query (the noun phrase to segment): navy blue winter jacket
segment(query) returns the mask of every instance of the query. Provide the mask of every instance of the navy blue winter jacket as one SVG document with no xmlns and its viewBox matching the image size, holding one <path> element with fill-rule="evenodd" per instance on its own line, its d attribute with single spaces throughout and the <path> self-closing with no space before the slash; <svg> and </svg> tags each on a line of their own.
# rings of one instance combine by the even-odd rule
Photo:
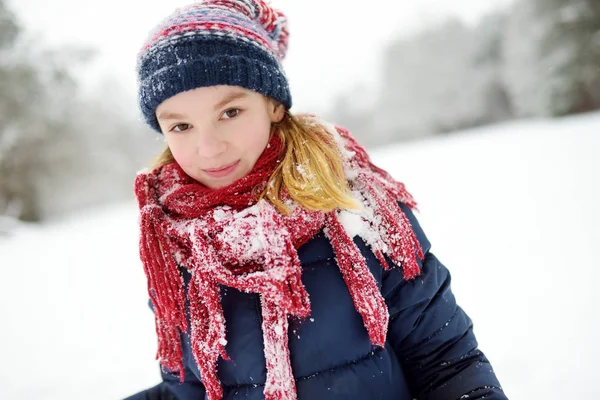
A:
<svg viewBox="0 0 600 400">
<path fill-rule="evenodd" d="M 358 237 L 354 238 L 378 283 L 389 309 L 390 319 L 386 346 L 382 348 L 373 348 L 361 317 L 355 308 L 343 278 L 335 261 L 332 247 L 322 232 L 297 250 L 303 267 L 302 280 L 310 296 L 312 315 L 308 320 L 290 320 L 289 347 L 299 400 L 341 399 L 348 400 L 380 399 L 385 400 L 438 400 L 479 399 L 498 400 L 506 398 L 488 360 L 477 347 L 471 320 L 457 304 L 450 288 L 450 273 L 430 251 L 430 244 L 411 210 L 401 204 L 411 223 L 425 254 L 420 275 L 415 279 L 406 282 L 399 267 L 385 271 L 366 244 Z M 227 352 L 232 361 L 219 360 L 217 368 L 224 391 L 224 400 L 264 400 L 263 390 L 266 376 L 259 296 L 229 288 L 222 288 L 222 303 L 227 325 Z M 192 355 L 188 334 L 182 336 L 186 382 L 179 384 L 179 378 L 160 371 L 164 381 L 156 387 L 132 396 L 127 400 L 156 399 L 203 400 L 205 391 Z M 186 271 L 184 277 L 187 284 L 190 277 Z"/>
</svg>

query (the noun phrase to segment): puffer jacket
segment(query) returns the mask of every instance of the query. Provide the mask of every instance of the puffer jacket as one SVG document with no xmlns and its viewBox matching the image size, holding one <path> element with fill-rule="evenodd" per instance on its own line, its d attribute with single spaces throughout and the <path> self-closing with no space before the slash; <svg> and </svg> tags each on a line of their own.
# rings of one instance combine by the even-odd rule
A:
<svg viewBox="0 0 600 400">
<path fill-rule="evenodd" d="M 488 360 L 478 348 L 470 319 L 456 303 L 450 287 L 451 275 L 430 250 L 431 246 L 411 210 L 401 203 L 426 256 L 420 263 L 421 274 L 410 282 L 404 279 L 400 268 L 385 269 L 360 237 L 354 238 L 379 285 L 389 310 L 390 320 L 386 345 L 382 348 L 373 347 L 361 317 L 356 310 L 335 259 L 332 247 L 322 232 L 297 250 L 303 268 L 302 281 L 310 297 L 312 314 L 308 320 L 290 320 L 289 343 L 292 366 L 299 400 L 341 399 L 348 400 L 380 399 L 385 400 L 438 400 L 479 399 L 498 400 L 506 398 Z M 227 324 L 227 351 L 231 361 L 219 360 L 217 370 L 224 389 L 224 400 L 262 400 L 266 375 L 259 295 L 222 287 L 222 304 Z M 205 398 L 205 391 L 191 350 L 188 331 L 181 336 L 185 369 L 185 383 L 180 383 L 178 377 L 161 370 L 163 382 L 153 388 L 137 394 L 126 400 L 157 400 L 161 399 L 200 400 Z M 191 276 L 184 270 L 186 286 Z"/>
</svg>

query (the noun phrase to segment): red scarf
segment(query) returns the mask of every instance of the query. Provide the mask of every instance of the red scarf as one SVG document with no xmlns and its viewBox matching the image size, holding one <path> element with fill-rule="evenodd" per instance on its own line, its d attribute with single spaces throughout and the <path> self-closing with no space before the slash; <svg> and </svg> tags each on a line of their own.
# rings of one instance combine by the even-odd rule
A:
<svg viewBox="0 0 600 400">
<path fill-rule="evenodd" d="M 216 367 L 219 355 L 227 360 L 225 325 L 219 290 L 220 285 L 260 295 L 262 303 L 264 351 L 267 367 L 267 379 L 264 393 L 267 400 L 297 399 L 288 346 L 288 317 L 305 318 L 311 314 L 309 297 L 301 281 L 302 270 L 296 250 L 323 229 L 334 250 L 339 267 L 373 344 L 383 346 L 387 338 L 388 311 L 375 279 L 369 270 L 364 258 L 346 230 L 358 227 L 367 233 L 364 238 L 384 267 L 388 269 L 384 253 L 397 265 L 402 265 L 404 277 L 409 280 L 420 273 L 416 256 L 423 258 L 423 254 L 409 222 L 396 202 L 402 202 L 414 208 L 416 204 L 403 185 L 372 164 L 364 148 L 357 143 L 346 130 L 325 125 L 333 136 L 342 154 L 346 174 L 353 196 L 363 203 L 363 211 L 339 210 L 329 212 L 311 211 L 292 204 L 293 212 L 288 216 L 281 215 L 267 200 L 256 201 L 282 156 L 282 143 L 275 134 L 249 174 L 224 188 L 210 189 L 191 178 L 174 162 L 136 176 L 135 190 L 141 212 L 140 254 L 148 280 L 148 291 L 154 306 L 158 346 L 157 357 L 163 366 L 184 378 L 180 332 L 187 332 L 188 326 L 185 314 L 185 299 L 189 300 L 192 351 L 200 372 L 209 400 L 221 399 L 223 394 Z M 187 294 L 177 265 L 187 268 L 192 275 Z M 340 221 L 354 220 L 352 227 Z"/>
</svg>

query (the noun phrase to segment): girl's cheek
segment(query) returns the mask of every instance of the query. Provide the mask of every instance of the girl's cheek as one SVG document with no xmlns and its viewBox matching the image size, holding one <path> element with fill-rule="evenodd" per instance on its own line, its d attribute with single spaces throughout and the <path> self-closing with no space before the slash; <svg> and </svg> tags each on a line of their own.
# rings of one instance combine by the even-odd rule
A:
<svg viewBox="0 0 600 400">
<path fill-rule="evenodd" d="M 189 157 L 189 153 L 192 151 L 182 143 L 176 140 L 171 140 L 167 143 L 175 160 L 180 164 L 185 164 Z"/>
<path fill-rule="evenodd" d="M 174 150 L 172 150 L 172 152 L 174 157 L 178 163 L 182 165 L 186 165 L 189 164 L 192 158 L 192 151 L 188 148 L 189 149 L 183 148 L 178 148 Z"/>
</svg>

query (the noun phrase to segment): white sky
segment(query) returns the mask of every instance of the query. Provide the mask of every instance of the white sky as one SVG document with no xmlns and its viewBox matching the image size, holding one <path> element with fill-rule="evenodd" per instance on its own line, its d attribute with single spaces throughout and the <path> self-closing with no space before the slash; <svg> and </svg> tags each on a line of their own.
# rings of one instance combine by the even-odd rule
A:
<svg viewBox="0 0 600 400">
<path fill-rule="evenodd" d="M 380 52 L 383 46 L 398 35 L 408 33 L 449 15 L 455 15 L 468 22 L 473 22 L 490 10 L 507 4 L 512 0 L 420 0 L 416 1 L 398 0 L 372 0 L 365 2 L 346 0 L 271 0 L 272 4 L 285 12 L 290 22 L 290 46 L 284 65 L 290 82 L 295 110 L 312 111 L 326 109 L 329 101 L 345 87 L 361 82 L 373 87 L 379 74 Z M 8 0 L 9 4 L 28 28 L 38 33 L 44 41 L 53 45 L 65 43 L 82 44 L 97 48 L 101 51 L 96 67 L 87 70 L 86 83 L 94 84 L 100 75 L 116 74 L 128 91 L 135 92 L 135 57 L 149 30 L 175 8 L 193 2 L 189 0 L 105 0 L 100 2 L 65 0 Z"/>
</svg>

